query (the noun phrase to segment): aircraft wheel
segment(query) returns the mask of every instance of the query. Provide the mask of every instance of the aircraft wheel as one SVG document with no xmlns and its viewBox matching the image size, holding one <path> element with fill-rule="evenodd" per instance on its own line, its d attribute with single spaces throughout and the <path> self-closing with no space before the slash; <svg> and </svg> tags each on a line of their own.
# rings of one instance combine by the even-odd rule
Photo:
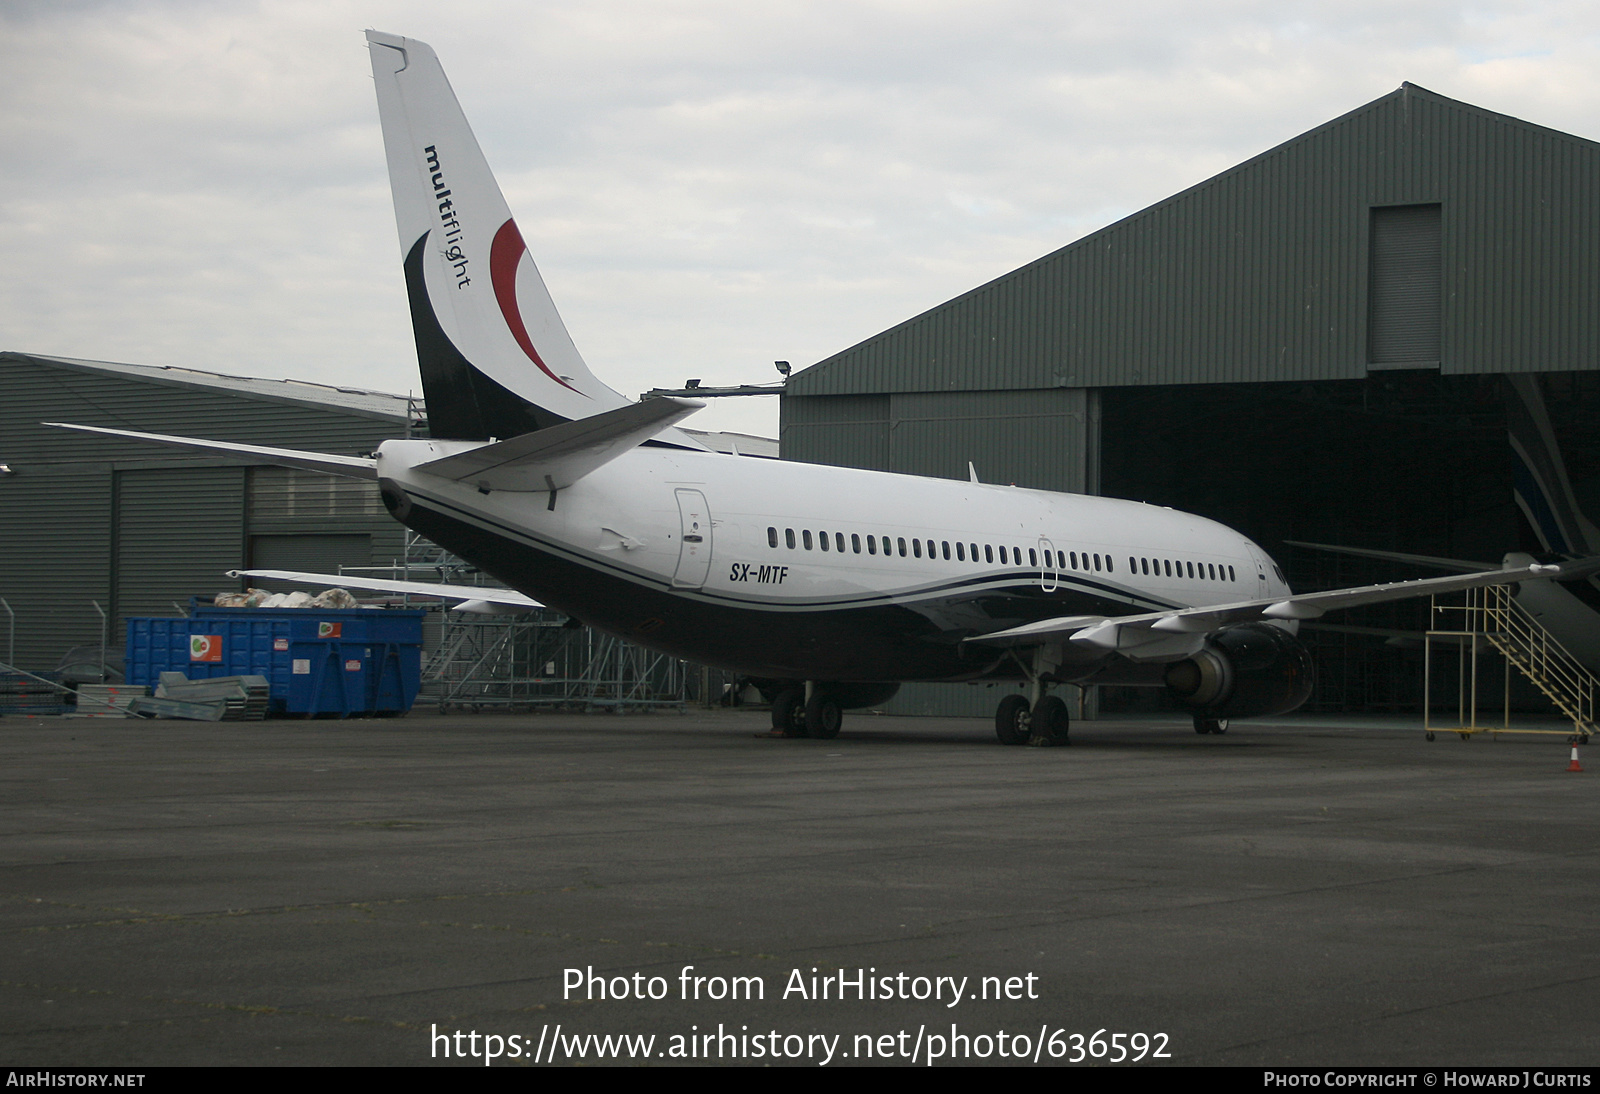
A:
<svg viewBox="0 0 1600 1094">
<path fill-rule="evenodd" d="M 772 703 L 771 710 L 772 727 L 788 736 L 795 737 L 804 737 L 806 732 L 806 706 L 803 689 L 788 688 L 779 691 Z"/>
<path fill-rule="evenodd" d="M 1226 733 L 1228 724 L 1226 719 L 1222 719 L 1196 714 L 1193 719 L 1194 730 L 1198 734 L 1219 734 Z"/>
<path fill-rule="evenodd" d="M 806 735 L 816 739 L 832 739 L 838 736 L 842 723 L 842 709 L 836 700 L 818 690 L 804 708 L 804 718 Z"/>
<path fill-rule="evenodd" d="M 1430 742 L 1434 741 L 1436 737 L 1435 733 L 1431 731 L 1427 731 L 1425 735 L 1425 739 Z"/>
<path fill-rule="evenodd" d="M 1019 745 L 1026 744 L 1030 737 L 1032 720 L 1029 702 L 1025 696 L 1018 694 L 1007 695 L 999 704 L 996 713 L 996 734 L 1001 744 L 1008 745 Z"/>
<path fill-rule="evenodd" d="M 1069 745 L 1069 735 L 1070 716 L 1065 702 L 1058 696 L 1048 695 L 1041 698 L 1031 713 L 1031 735 L 1033 743 L 1056 745 Z"/>
</svg>

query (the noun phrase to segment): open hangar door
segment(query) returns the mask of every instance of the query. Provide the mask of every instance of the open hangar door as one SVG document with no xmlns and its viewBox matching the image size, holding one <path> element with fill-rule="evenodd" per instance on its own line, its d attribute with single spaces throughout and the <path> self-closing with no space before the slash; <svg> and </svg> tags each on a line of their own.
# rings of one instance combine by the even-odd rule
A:
<svg viewBox="0 0 1600 1094">
<path fill-rule="evenodd" d="M 1513 455 L 1507 437 L 1507 382 L 1499 375 L 1442 376 L 1436 371 L 1404 370 L 1344 381 L 1106 388 L 1101 391 L 1101 494 L 1181 508 L 1219 520 L 1249 535 L 1272 553 L 1296 589 L 1316 589 L 1434 576 L 1439 571 L 1285 545 L 1296 540 L 1497 563 L 1507 551 L 1540 549 L 1513 496 Z M 1319 684 L 1307 711 L 1419 712 L 1423 690 L 1420 636 L 1427 626 L 1428 600 L 1399 601 L 1335 614 L 1301 631 L 1318 662 Z M 1600 487 L 1600 447 L 1583 428 L 1584 412 L 1600 406 L 1600 373 L 1568 373 L 1548 378 L 1547 403 L 1580 498 Z M 1145 709 L 1161 697 L 1152 691 L 1104 688 L 1100 699 L 1104 711 Z M 1542 710 L 1537 697 L 1513 688 L 1514 703 Z"/>
</svg>

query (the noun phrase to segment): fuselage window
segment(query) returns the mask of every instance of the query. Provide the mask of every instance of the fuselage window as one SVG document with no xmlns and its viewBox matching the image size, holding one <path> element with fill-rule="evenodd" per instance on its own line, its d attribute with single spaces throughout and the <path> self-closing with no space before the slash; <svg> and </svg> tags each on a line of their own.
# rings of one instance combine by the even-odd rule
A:
<svg viewBox="0 0 1600 1094">
<path fill-rule="evenodd" d="M 965 545 L 958 541 L 955 546 L 956 552 L 957 561 L 965 561 L 965 556 L 964 549 Z"/>
<path fill-rule="evenodd" d="M 952 558 L 950 545 L 948 541 L 941 541 L 942 551 L 942 556 L 944 560 L 949 560 Z"/>
<path fill-rule="evenodd" d="M 1207 564 L 1210 580 L 1216 580 L 1216 568 L 1214 564 Z"/>
<path fill-rule="evenodd" d="M 1038 565 L 1037 560 L 1037 553 L 1035 548 L 1029 548 L 1028 552 L 1029 566 L 1033 567 Z"/>
<path fill-rule="evenodd" d="M 804 549 L 809 550 L 813 548 L 812 534 L 810 530 L 802 530 L 802 540 Z"/>
<path fill-rule="evenodd" d="M 785 538 L 788 549 L 794 549 L 796 545 L 796 541 L 795 534 L 793 529 L 785 529 Z"/>
<path fill-rule="evenodd" d="M 1194 565 L 1192 561 L 1187 563 L 1187 574 L 1190 579 L 1195 579 Z"/>
<path fill-rule="evenodd" d="M 826 531 L 818 532 L 818 537 L 820 549 L 825 552 L 830 550 L 830 540 L 829 535 Z"/>
<path fill-rule="evenodd" d="M 853 534 L 851 536 L 851 542 L 853 553 L 860 554 L 861 552 L 861 543 L 859 534 Z"/>
<path fill-rule="evenodd" d="M 867 550 L 869 554 L 876 555 L 876 546 L 875 537 L 869 534 L 866 538 Z"/>
<path fill-rule="evenodd" d="M 1096 572 L 1101 571 L 1101 558 L 1097 553 L 1092 556 L 1093 560 L 1093 567 Z"/>
<path fill-rule="evenodd" d="M 1058 569 L 1066 569 L 1066 556 L 1064 552 L 1057 551 L 1056 554 Z"/>
<path fill-rule="evenodd" d="M 897 542 L 898 544 L 898 552 L 900 557 L 906 557 L 907 551 L 907 544 L 904 537 L 899 537 Z"/>
<path fill-rule="evenodd" d="M 770 548 L 777 548 L 778 544 L 778 539 L 776 527 L 768 527 L 768 540 Z"/>
<path fill-rule="evenodd" d="M 1234 567 L 1230 564 L 1227 568 L 1228 574 L 1228 581 L 1236 583 L 1237 579 L 1235 575 Z"/>
<path fill-rule="evenodd" d="M 1078 557 L 1075 551 L 1071 551 L 1068 555 L 1070 565 L 1070 569 L 1074 570 L 1078 569 Z"/>
<path fill-rule="evenodd" d="M 994 560 L 992 545 L 985 544 L 984 547 L 984 562 L 992 564 Z"/>
<path fill-rule="evenodd" d="M 970 557 L 973 562 L 977 562 L 979 555 L 978 547 L 975 543 L 969 545 L 970 551 Z"/>
<path fill-rule="evenodd" d="M 1146 557 L 1139 560 L 1141 564 L 1140 569 L 1141 573 L 1148 575 L 1150 572 L 1149 565 L 1149 561 Z"/>
<path fill-rule="evenodd" d="M 914 539 L 911 541 L 914 557 L 921 559 L 922 555 L 922 541 L 919 539 Z"/>
<path fill-rule="evenodd" d="M 1130 572 L 1136 574 L 1139 572 L 1137 562 L 1134 556 L 1129 556 L 1129 564 Z"/>
<path fill-rule="evenodd" d="M 843 553 L 845 550 L 845 538 L 843 533 L 841 532 L 835 534 L 835 542 L 838 552 Z"/>
</svg>

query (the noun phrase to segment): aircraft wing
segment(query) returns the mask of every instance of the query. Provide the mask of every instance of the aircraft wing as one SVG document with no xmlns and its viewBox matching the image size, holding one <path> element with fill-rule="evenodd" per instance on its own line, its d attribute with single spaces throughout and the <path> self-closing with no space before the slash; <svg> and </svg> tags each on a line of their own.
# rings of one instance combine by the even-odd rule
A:
<svg viewBox="0 0 1600 1094">
<path fill-rule="evenodd" d="M 376 479 L 376 461 L 371 458 L 309 452 L 299 450 L 199 439 L 126 430 L 51 422 L 42 422 L 47 426 L 128 438 L 257 461 L 264 460 L 274 463 L 319 472 L 357 478 Z"/>
<path fill-rule="evenodd" d="M 337 575 L 266 569 L 228 571 L 230 577 L 252 577 L 299 582 L 326 587 L 341 587 L 433 597 L 474 605 L 481 604 L 516 610 L 530 610 L 544 607 L 541 603 L 519 592 L 512 590 L 362 577 L 345 574 Z M 484 610 L 479 607 L 467 610 Z"/>
<path fill-rule="evenodd" d="M 416 465 L 415 470 L 488 489 L 539 491 L 562 489 L 706 405 L 701 401 L 663 397 L 635 403 Z"/>
<path fill-rule="evenodd" d="M 1600 557 L 1558 565 L 1533 564 L 1467 574 L 1299 594 L 1289 596 L 1176 609 L 1125 616 L 1070 616 L 1050 619 L 966 639 L 970 642 L 1005 646 L 1034 645 L 1062 638 L 1108 649 L 1131 650 L 1154 645 L 1158 640 L 1200 635 L 1240 623 L 1265 620 L 1312 620 L 1336 609 L 1538 579 L 1570 580 L 1600 570 Z"/>
</svg>

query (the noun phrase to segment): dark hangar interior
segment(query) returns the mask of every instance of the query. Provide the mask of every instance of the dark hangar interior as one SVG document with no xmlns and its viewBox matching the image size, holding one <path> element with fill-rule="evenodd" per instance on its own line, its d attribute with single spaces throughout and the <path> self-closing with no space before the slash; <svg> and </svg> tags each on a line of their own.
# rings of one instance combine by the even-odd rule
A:
<svg viewBox="0 0 1600 1094">
<path fill-rule="evenodd" d="M 1408 85 L 793 375 L 782 403 L 781 438 L 784 458 L 965 479 L 970 459 L 986 481 L 1138 499 L 1202 514 L 1236 527 L 1270 550 L 1299 590 L 1431 576 L 1439 571 L 1289 545 L 1303 541 L 1496 563 L 1508 552 L 1542 549 L 1516 502 L 1508 416 L 1516 402 L 1508 375 L 1534 374 L 1575 499 L 1589 513 L 1600 512 L 1600 444 L 1593 435 L 1600 379 L 1600 144 Z M 1420 709 L 1425 600 L 1331 615 L 1306 633 L 1322 678 L 1309 710 L 1382 712 Z M 910 688 L 897 703 L 908 711 L 977 713 L 993 700 Z M 1159 698 L 1106 693 L 1104 710 Z"/>
</svg>

